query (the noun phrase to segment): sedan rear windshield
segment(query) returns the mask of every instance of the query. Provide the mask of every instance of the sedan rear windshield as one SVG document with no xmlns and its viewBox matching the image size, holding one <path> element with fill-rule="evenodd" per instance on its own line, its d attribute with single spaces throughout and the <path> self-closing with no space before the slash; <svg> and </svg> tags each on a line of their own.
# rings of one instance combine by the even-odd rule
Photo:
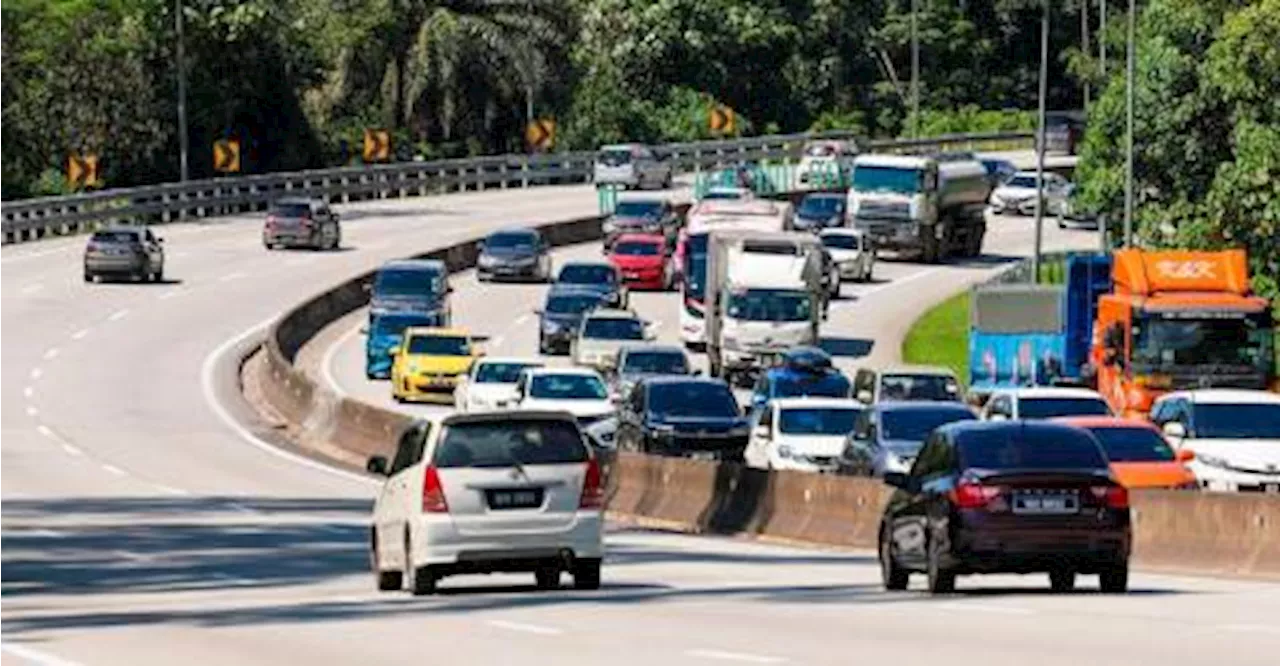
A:
<svg viewBox="0 0 1280 666">
<path fill-rule="evenodd" d="M 484 242 L 486 248 L 530 248 L 535 246 L 538 236 L 530 232 L 505 232 L 491 235 Z"/>
<path fill-rule="evenodd" d="M 372 329 L 374 336 L 398 336 L 402 334 L 405 328 L 413 326 L 430 326 L 435 323 L 434 318 L 415 314 L 387 314 L 376 316 Z"/>
<path fill-rule="evenodd" d="M 1094 436 L 1098 439 L 1111 462 L 1166 462 L 1175 460 L 1175 454 L 1160 434 L 1148 428 L 1136 427 L 1106 427 L 1090 429 Z"/>
<path fill-rule="evenodd" d="M 1006 181 L 1006 185 L 1011 187 L 1026 188 L 1032 189 L 1037 188 L 1037 179 L 1033 176 L 1016 176 Z"/>
<path fill-rule="evenodd" d="M 414 336 L 409 342 L 409 353 L 442 356 L 466 356 L 471 354 L 470 342 L 467 337 L 457 336 L 446 336 L 426 335 L 424 336 Z"/>
<path fill-rule="evenodd" d="M 375 279 L 374 290 L 376 294 L 407 295 L 418 295 L 425 296 L 442 291 L 442 282 L 439 272 L 425 270 L 401 269 L 383 269 L 378 272 Z"/>
<path fill-rule="evenodd" d="M 616 279 L 615 271 L 611 266 L 599 265 L 568 265 L 561 269 L 557 282 L 572 284 L 613 284 Z"/>
<path fill-rule="evenodd" d="M 949 423 L 967 420 L 976 420 L 974 414 L 965 408 L 941 408 L 939 409 L 915 409 L 887 410 L 881 413 L 881 440 L 924 441 L 934 429 Z"/>
<path fill-rule="evenodd" d="M 1050 430 L 1038 428 L 1024 437 L 1021 428 L 1010 427 L 990 430 L 964 432 L 959 435 L 957 444 L 963 466 L 969 468 L 997 470 L 1028 469 L 1106 469 L 1107 461 L 1097 443 L 1086 433 L 1072 429 L 1058 429 Z"/>
<path fill-rule="evenodd" d="M 940 375 L 920 374 L 886 374 L 881 377 L 881 392 L 883 400 L 959 400 L 959 388 L 957 382 L 952 378 Z"/>
<path fill-rule="evenodd" d="M 598 317 L 588 319 L 583 328 L 583 337 L 590 339 L 629 340 L 642 340 L 644 336 L 644 326 L 642 322 L 636 319 L 610 318 Z"/>
<path fill-rule="evenodd" d="M 602 301 L 599 296 L 591 295 L 582 295 L 580 296 L 556 296 L 548 299 L 545 310 L 549 313 L 558 314 L 580 314 L 599 306 Z"/>
<path fill-rule="evenodd" d="M 529 395 L 535 398 L 554 400 L 573 399 L 579 399 L 602 400 L 608 397 L 607 389 L 602 381 L 598 377 L 590 375 L 568 374 L 548 374 L 534 377 L 530 382 Z"/>
<path fill-rule="evenodd" d="M 539 364 L 509 362 L 485 362 L 480 365 L 476 372 L 475 383 L 516 383 L 520 374 L 525 368 L 540 367 Z"/>
<path fill-rule="evenodd" d="M 847 234 L 823 234 L 820 240 L 825 247 L 833 249 L 850 250 L 856 250 L 860 249 L 859 237 Z"/>
<path fill-rule="evenodd" d="M 490 422 L 459 424 L 446 427 L 432 463 L 438 468 L 483 467 L 504 467 L 520 465 L 567 464 L 585 462 L 589 456 L 576 424 L 567 421 L 506 419 L 500 422 Z"/>
<path fill-rule="evenodd" d="M 641 352 L 633 351 L 626 354 L 620 372 L 625 373 L 672 374 L 688 374 L 688 367 L 686 357 L 678 351 L 670 352 L 665 351 Z"/>
<path fill-rule="evenodd" d="M 277 203 L 272 205 L 269 214 L 280 217 L 295 218 L 304 218 L 310 216 L 310 205 L 302 203 Z"/>
<path fill-rule="evenodd" d="M 614 216 L 621 217 L 657 218 L 662 215 L 664 207 L 661 202 L 635 201 L 623 201 L 616 204 L 614 211 Z"/>
<path fill-rule="evenodd" d="M 820 197 L 810 196 L 802 200 L 797 211 L 798 215 L 807 217 L 834 216 L 843 214 L 845 201 L 843 197 L 837 196 L 824 196 Z"/>
<path fill-rule="evenodd" d="M 1111 413 L 1107 405 L 1103 400 L 1094 398 L 1024 398 L 1019 398 L 1018 411 L 1018 417 L 1024 419 L 1042 419 L 1069 416 L 1107 416 Z"/>
<path fill-rule="evenodd" d="M 140 237 L 138 233 L 130 231 L 99 231 L 94 233 L 91 240 L 98 243 L 118 243 L 122 244 L 129 243 L 136 243 L 140 242 Z"/>
<path fill-rule="evenodd" d="M 613 253 L 617 255 L 626 256 L 659 256 L 662 252 L 658 243 L 639 241 L 627 241 L 615 244 L 613 248 Z"/>
</svg>

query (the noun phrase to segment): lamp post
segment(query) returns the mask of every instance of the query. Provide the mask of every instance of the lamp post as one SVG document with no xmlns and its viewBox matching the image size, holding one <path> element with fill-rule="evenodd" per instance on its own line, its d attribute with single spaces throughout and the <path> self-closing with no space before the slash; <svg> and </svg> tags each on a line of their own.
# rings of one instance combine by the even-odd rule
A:
<svg viewBox="0 0 1280 666">
<path fill-rule="evenodd" d="M 1043 8 L 1041 27 L 1041 57 L 1039 79 L 1039 97 L 1036 154 L 1037 152 L 1037 199 L 1036 204 L 1034 249 L 1030 282 L 1038 284 L 1042 251 L 1043 220 L 1045 203 L 1044 194 L 1045 129 L 1046 123 L 1047 83 L 1050 0 L 1042 0 Z"/>
<path fill-rule="evenodd" d="M 911 135 L 913 139 L 919 137 L 919 45 L 917 25 L 917 0 L 912 0 L 911 11 L 911 95 L 912 117 Z"/>
<path fill-rule="evenodd" d="M 1136 49 L 1135 36 L 1135 0 L 1129 0 L 1128 28 L 1126 62 L 1126 161 L 1125 184 L 1124 223 L 1123 237 L 1120 245 L 1127 248 L 1132 242 L 1134 202 L 1134 123 L 1135 53 Z"/>
</svg>

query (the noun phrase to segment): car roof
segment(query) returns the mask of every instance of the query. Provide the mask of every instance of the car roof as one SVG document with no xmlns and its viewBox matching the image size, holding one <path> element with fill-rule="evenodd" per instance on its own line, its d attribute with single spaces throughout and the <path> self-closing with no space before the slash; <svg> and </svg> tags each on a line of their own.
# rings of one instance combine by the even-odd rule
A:
<svg viewBox="0 0 1280 666">
<path fill-rule="evenodd" d="M 602 318 L 615 319 L 639 319 L 639 315 L 633 311 L 613 308 L 600 308 L 592 311 L 587 315 L 591 318 L 602 319 Z"/>
<path fill-rule="evenodd" d="M 577 267 L 582 266 L 601 267 L 613 270 L 613 265 L 604 260 L 585 259 L 567 260 L 561 264 L 561 269 L 573 266 Z"/>
<path fill-rule="evenodd" d="M 568 421 L 576 423 L 576 419 L 572 414 L 562 411 L 540 410 L 520 410 L 516 412 L 508 411 L 456 412 L 447 416 L 440 420 L 441 426 L 478 423 L 491 423 L 518 419 L 525 420 Z"/>
<path fill-rule="evenodd" d="M 116 224 L 114 225 L 108 225 L 98 229 L 94 233 L 102 232 L 107 233 L 141 233 L 146 231 L 147 227 L 140 225 L 134 225 Z"/>
<path fill-rule="evenodd" d="M 564 376 L 584 376 L 601 377 L 599 372 L 590 368 L 569 366 L 558 366 L 556 367 L 546 366 L 535 368 L 529 368 L 523 371 L 533 376 L 559 375 Z"/>
<path fill-rule="evenodd" d="M 271 202 L 275 205 L 283 204 L 298 205 L 309 205 L 313 203 L 327 203 L 326 201 L 317 197 L 287 196 L 275 200 Z"/>
<path fill-rule="evenodd" d="M 665 243 L 665 235 L 658 233 L 626 233 L 618 236 L 615 240 L 615 244 L 623 241 L 636 242 L 646 242 L 652 244 Z"/>
<path fill-rule="evenodd" d="M 534 228 L 528 227 L 520 227 L 512 226 L 498 229 L 488 234 L 486 237 L 490 237 L 507 234 L 516 234 L 531 235 L 535 236 L 540 235 L 540 231 Z"/>
<path fill-rule="evenodd" d="M 470 332 L 464 329 L 459 328 L 441 327 L 407 327 L 404 332 L 404 337 L 415 336 L 432 336 L 471 337 Z"/>
<path fill-rule="evenodd" d="M 578 283 L 553 283 L 547 293 L 548 298 L 556 296 L 575 296 L 601 298 L 600 292 L 595 288 Z"/>
<path fill-rule="evenodd" d="M 996 391 L 994 395 L 1008 395 L 1018 399 L 1053 398 L 1086 398 L 1103 399 L 1100 393 L 1091 389 L 1074 387 L 1020 387 L 1009 389 L 1003 389 Z"/>
<path fill-rule="evenodd" d="M 882 401 L 872 404 L 873 409 L 883 412 L 902 412 L 919 411 L 923 412 L 944 410 L 953 411 L 964 411 L 972 414 L 973 410 L 965 403 L 948 401 Z"/>
<path fill-rule="evenodd" d="M 848 398 L 814 397 L 789 397 L 773 399 L 769 401 L 780 409 L 799 408 L 851 408 L 860 411 L 867 409 L 866 405 L 859 401 Z"/>
<path fill-rule="evenodd" d="M 408 270 L 430 270 L 443 272 L 445 269 L 445 265 L 443 261 L 435 259 L 394 259 L 386 262 L 379 267 L 379 270 L 385 269 Z"/>
<path fill-rule="evenodd" d="M 723 379 L 711 377 L 702 377 L 687 375 L 662 375 L 643 379 L 642 383 L 648 386 L 656 386 L 680 384 L 699 384 L 712 385 L 720 387 L 728 387 L 727 383 Z"/>
<path fill-rule="evenodd" d="M 1017 431 L 1023 439 L 1032 438 L 1040 434 L 1061 433 L 1073 433 L 1078 431 L 1078 427 L 1049 420 L 1012 420 L 996 421 L 970 420 L 953 422 L 940 426 L 938 430 L 952 435 L 961 436 L 970 432 L 1008 432 Z"/>
<path fill-rule="evenodd" d="M 682 347 L 677 345 L 650 343 L 631 343 L 623 345 L 620 349 L 620 353 L 650 352 L 673 353 L 684 355 L 685 351 Z"/>
<path fill-rule="evenodd" d="M 1158 428 L 1149 421 L 1132 418 L 1097 416 L 1070 416 L 1066 417 L 1056 417 L 1048 420 L 1075 426 L 1092 429 L 1133 428 L 1141 428 L 1159 432 Z"/>
<path fill-rule="evenodd" d="M 955 373 L 951 369 L 940 366 L 901 364 L 896 364 L 883 367 L 875 371 L 879 376 L 890 375 L 920 375 L 943 376 L 951 378 L 955 378 Z"/>
<path fill-rule="evenodd" d="M 1169 393 L 1161 397 L 1160 402 L 1176 398 L 1188 399 L 1195 403 L 1210 404 L 1280 404 L 1280 394 L 1272 393 L 1267 391 L 1239 389 L 1196 389 L 1198 390 L 1178 391 Z"/>
</svg>

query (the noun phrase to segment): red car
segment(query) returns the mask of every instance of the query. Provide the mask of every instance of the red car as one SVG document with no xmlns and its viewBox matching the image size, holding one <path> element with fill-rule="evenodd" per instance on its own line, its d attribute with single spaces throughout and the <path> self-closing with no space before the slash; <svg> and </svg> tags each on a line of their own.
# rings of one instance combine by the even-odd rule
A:
<svg viewBox="0 0 1280 666">
<path fill-rule="evenodd" d="M 674 283 L 672 265 L 665 236 L 659 234 L 624 234 L 616 239 L 608 254 L 609 262 L 619 271 L 627 285 L 634 288 L 666 290 L 671 288 Z"/>
</svg>

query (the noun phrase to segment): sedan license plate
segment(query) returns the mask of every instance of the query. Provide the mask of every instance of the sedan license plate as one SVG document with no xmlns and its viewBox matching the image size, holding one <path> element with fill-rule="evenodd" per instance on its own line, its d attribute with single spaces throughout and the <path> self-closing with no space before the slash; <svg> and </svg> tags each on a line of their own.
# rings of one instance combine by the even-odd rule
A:
<svg viewBox="0 0 1280 666">
<path fill-rule="evenodd" d="M 1058 515 L 1079 513 L 1079 502 L 1077 496 L 1066 494 L 1045 495 L 1025 494 L 1014 494 L 1012 509 L 1014 513 L 1023 514 L 1041 514 Z"/>
<path fill-rule="evenodd" d="M 710 451 L 696 451 L 689 454 L 689 458 L 696 460 L 716 460 L 717 456 L 716 452 Z"/>
<path fill-rule="evenodd" d="M 543 489 L 539 488 L 529 489 L 492 490 L 487 491 L 487 500 L 490 509 L 499 510 L 537 508 L 543 503 Z"/>
</svg>

